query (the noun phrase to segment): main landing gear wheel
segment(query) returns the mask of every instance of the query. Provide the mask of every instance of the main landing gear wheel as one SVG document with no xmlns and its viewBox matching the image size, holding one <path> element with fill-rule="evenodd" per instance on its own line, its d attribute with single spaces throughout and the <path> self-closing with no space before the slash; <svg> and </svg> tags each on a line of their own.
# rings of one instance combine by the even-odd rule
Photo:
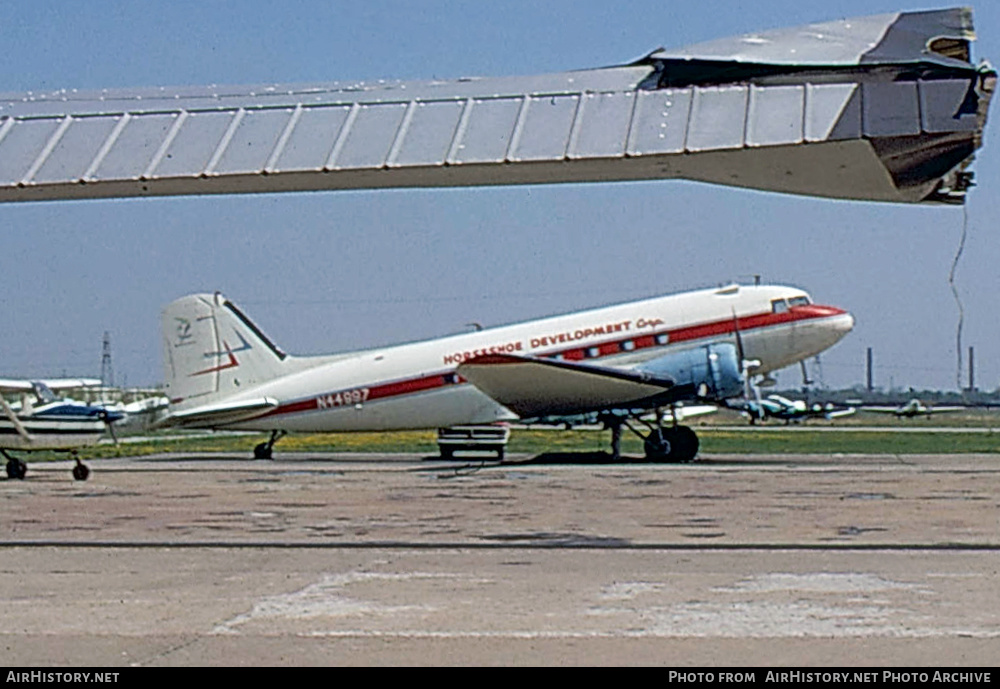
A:
<svg viewBox="0 0 1000 689">
<path fill-rule="evenodd" d="M 654 428 L 645 439 L 644 444 L 645 455 L 650 461 L 669 462 L 689 462 L 693 460 L 697 453 L 699 446 L 699 441 L 695 432 L 687 426 L 666 427 Z"/>
<path fill-rule="evenodd" d="M 6 472 L 9 479 L 24 479 L 26 474 L 27 468 L 26 463 L 21 460 L 14 458 L 8 458 L 6 466 Z"/>
</svg>

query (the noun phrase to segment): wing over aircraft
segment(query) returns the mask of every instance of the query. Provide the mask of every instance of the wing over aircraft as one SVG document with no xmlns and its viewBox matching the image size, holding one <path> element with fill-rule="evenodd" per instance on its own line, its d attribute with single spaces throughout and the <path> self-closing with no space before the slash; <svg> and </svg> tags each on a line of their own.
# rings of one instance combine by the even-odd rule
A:
<svg viewBox="0 0 1000 689">
<path fill-rule="evenodd" d="M 636 61 L 610 67 L 536 76 L 415 81 L 341 82 L 291 85 L 40 91 L 0 94 L 0 201 L 379 188 L 498 185 L 677 178 L 802 195 L 911 203 L 962 203 L 973 178 L 968 168 L 981 142 L 997 74 L 988 64 L 972 64 L 973 19 L 968 7 L 894 13 L 773 30 L 674 49 L 659 49 Z"/>
<path fill-rule="evenodd" d="M 7 459 L 6 470 L 9 479 L 24 479 L 28 467 L 24 461 L 9 454 L 8 450 L 34 451 L 39 450 L 69 450 L 76 461 L 72 474 L 76 480 L 86 480 L 90 470 L 80 460 L 76 453 L 78 448 L 97 443 L 114 422 L 122 418 L 122 413 L 99 406 L 57 397 L 49 384 L 54 384 L 57 389 L 71 389 L 99 385 L 101 381 L 94 379 L 53 379 L 47 382 L 4 379 L 0 381 L 0 453 Z M 20 402 L 11 405 L 3 397 L 3 393 L 20 393 Z"/>
<path fill-rule="evenodd" d="M 644 423 L 647 455 L 655 459 L 683 462 L 694 458 L 699 442 L 691 428 L 670 422 L 666 409 L 681 401 L 720 401 L 742 394 L 746 376 L 763 375 L 817 354 L 839 341 L 853 326 L 853 317 L 840 308 L 816 305 L 804 291 L 790 287 L 733 285 L 622 304 L 404 345 L 327 356 L 295 357 L 282 352 L 242 311 L 219 293 L 186 296 L 168 305 L 162 315 L 165 370 L 170 407 L 163 425 L 271 431 L 271 439 L 254 450 L 257 457 L 270 457 L 275 441 L 288 431 L 323 432 L 435 428 L 516 420 L 529 421 L 596 413 L 613 429 L 613 454 L 617 457 L 622 428 Z M 652 423 L 642 418 L 657 410 Z"/>
</svg>

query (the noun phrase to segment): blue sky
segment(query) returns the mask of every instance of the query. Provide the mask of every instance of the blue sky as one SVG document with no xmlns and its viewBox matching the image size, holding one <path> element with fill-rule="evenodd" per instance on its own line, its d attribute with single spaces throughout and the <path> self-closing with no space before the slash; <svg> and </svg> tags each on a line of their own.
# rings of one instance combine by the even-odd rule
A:
<svg viewBox="0 0 1000 689">
<path fill-rule="evenodd" d="M 835 388 L 863 382 L 865 348 L 875 348 L 877 386 L 956 388 L 956 307 L 947 280 L 964 221 L 962 209 L 845 202 L 800 198 L 673 181 L 639 183 L 201 197 L 0 205 L 1 373 L 6 376 L 92 375 L 100 371 L 102 334 L 111 333 L 116 382 L 143 386 L 161 381 L 159 312 L 167 302 L 189 292 L 221 290 L 243 307 L 283 348 L 295 354 L 328 353 L 461 332 L 470 321 L 493 325 L 620 301 L 763 276 L 763 280 L 804 286 L 817 301 L 849 308 L 857 319 L 856 331 L 822 358 L 822 379 Z M 360 2 L 64 2 L 4 2 L 5 66 L 1 91 L 195 84 L 284 82 L 534 74 L 623 63 L 661 46 L 676 46 L 768 28 L 933 6 L 850 0 L 823 2 L 591 2 L 502 0 L 495 2 L 369 0 Z M 1000 386 L 1000 240 L 993 234 L 1000 218 L 1000 160 L 991 128 L 974 167 L 978 184 L 968 201 L 968 238 L 956 280 L 966 313 L 962 346 L 975 345 L 977 384 L 989 390 Z M 978 35 L 973 57 L 1000 60 L 1000 5 L 983 2 L 975 8 Z M 778 376 L 783 385 L 797 385 L 800 373 L 793 369 Z"/>
</svg>

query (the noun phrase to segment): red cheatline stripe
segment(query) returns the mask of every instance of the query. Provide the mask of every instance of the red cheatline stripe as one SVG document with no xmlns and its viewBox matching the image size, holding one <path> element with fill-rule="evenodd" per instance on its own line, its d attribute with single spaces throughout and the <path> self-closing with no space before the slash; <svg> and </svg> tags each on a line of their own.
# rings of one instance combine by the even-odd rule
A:
<svg viewBox="0 0 1000 689">
<path fill-rule="evenodd" d="M 620 339 L 595 345 L 578 346 L 559 351 L 552 351 L 540 356 L 549 357 L 560 355 L 567 360 L 580 360 L 586 358 L 586 350 L 595 347 L 599 349 L 600 356 L 625 353 L 618 345 L 630 340 L 636 345 L 631 351 L 636 351 L 656 345 L 656 336 L 668 335 L 668 344 L 673 344 L 733 333 L 734 319 L 726 319 L 713 322 Z M 777 314 L 769 312 L 751 316 L 740 317 L 734 321 L 742 333 L 762 328 L 846 314 L 844 310 L 834 307 L 815 305 L 794 306 L 789 312 Z M 465 381 L 452 373 L 439 373 L 429 376 L 402 380 L 369 387 L 366 402 L 435 389 Z M 330 398 L 359 388 L 351 388 L 283 404 L 259 418 L 343 407 L 354 406 L 349 403 L 320 406 L 319 398 Z M 475 358 L 485 362 L 489 355 Z"/>
</svg>

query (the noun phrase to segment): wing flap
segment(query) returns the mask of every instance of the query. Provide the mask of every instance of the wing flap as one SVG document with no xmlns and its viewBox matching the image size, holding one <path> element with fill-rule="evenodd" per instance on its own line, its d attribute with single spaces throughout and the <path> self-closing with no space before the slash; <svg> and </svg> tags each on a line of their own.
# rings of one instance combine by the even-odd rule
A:
<svg viewBox="0 0 1000 689">
<path fill-rule="evenodd" d="M 176 427 L 193 426 L 203 427 L 210 426 L 221 426 L 258 417 L 277 407 L 278 400 L 267 397 L 237 402 L 212 404 L 178 412 L 170 413 L 155 425 Z"/>
<path fill-rule="evenodd" d="M 580 363 L 537 358 L 494 354 L 472 359 L 460 365 L 457 370 L 459 374 L 491 398 L 523 418 L 560 414 L 570 414 L 626 406 L 664 394 L 675 385 L 671 379 L 641 372 L 607 368 Z"/>
</svg>

